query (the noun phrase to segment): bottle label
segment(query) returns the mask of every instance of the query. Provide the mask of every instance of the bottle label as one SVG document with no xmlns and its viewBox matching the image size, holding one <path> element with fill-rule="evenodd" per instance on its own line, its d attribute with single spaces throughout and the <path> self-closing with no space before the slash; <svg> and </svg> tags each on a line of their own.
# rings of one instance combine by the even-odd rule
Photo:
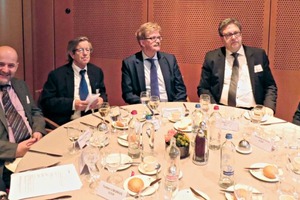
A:
<svg viewBox="0 0 300 200">
<path fill-rule="evenodd" d="M 234 171 L 223 171 L 223 175 L 228 176 L 233 176 L 234 175 Z"/>
</svg>

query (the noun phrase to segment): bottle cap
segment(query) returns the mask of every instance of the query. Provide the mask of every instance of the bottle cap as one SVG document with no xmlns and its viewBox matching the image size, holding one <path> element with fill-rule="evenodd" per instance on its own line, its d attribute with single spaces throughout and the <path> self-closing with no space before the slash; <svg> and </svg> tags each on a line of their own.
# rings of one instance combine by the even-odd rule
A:
<svg viewBox="0 0 300 200">
<path fill-rule="evenodd" d="M 137 113 L 137 111 L 136 110 L 132 110 L 131 113 L 131 115 L 136 115 Z"/>
<path fill-rule="evenodd" d="M 219 106 L 217 105 L 215 105 L 214 108 L 214 110 L 219 110 Z"/>
<path fill-rule="evenodd" d="M 232 134 L 231 133 L 227 133 L 225 137 L 227 139 L 232 139 Z"/>
<path fill-rule="evenodd" d="M 152 118 L 152 116 L 150 115 L 146 115 L 146 120 L 151 120 Z"/>
<path fill-rule="evenodd" d="M 195 107 L 196 108 L 201 108 L 201 105 L 200 104 L 196 104 Z"/>
</svg>

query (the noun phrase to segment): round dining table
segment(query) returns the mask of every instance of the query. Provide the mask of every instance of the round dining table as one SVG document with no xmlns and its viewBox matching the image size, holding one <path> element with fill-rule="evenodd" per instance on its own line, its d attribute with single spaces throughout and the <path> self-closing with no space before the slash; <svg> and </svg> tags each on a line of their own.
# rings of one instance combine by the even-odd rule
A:
<svg viewBox="0 0 300 200">
<path fill-rule="evenodd" d="M 27 152 L 18 165 L 15 173 L 21 173 L 24 171 L 57 165 L 73 164 L 76 169 L 82 183 L 82 187 L 78 190 L 70 191 L 48 195 L 29 198 L 32 199 L 49 199 L 63 195 L 71 195 L 71 199 L 89 200 L 90 199 L 105 199 L 97 194 L 89 187 L 86 175 L 80 174 L 79 165 L 81 152 L 85 149 L 80 149 L 77 154 L 71 155 L 69 151 L 71 143 L 67 135 L 67 127 L 74 125 L 74 123 L 84 122 L 92 125 L 97 126 L 101 120 L 94 115 L 101 116 L 96 111 L 95 113 L 79 118 L 61 126 L 45 136 L 37 143 L 32 146 L 32 150 L 40 150 L 62 155 L 63 156 L 59 157 L 33 152 Z M 207 164 L 203 165 L 195 165 L 192 160 L 194 148 L 190 147 L 190 156 L 180 160 L 180 166 L 181 176 L 179 182 L 178 195 L 182 191 L 192 188 L 203 193 L 212 200 L 233 199 L 232 194 L 224 193 L 218 183 L 220 175 L 220 150 L 209 150 L 209 156 Z M 278 199 L 277 187 L 278 183 L 273 181 L 271 182 L 260 179 L 252 175 L 249 170 L 245 168 L 257 163 L 267 163 L 274 164 L 275 160 L 275 155 L 274 151 L 269 151 L 253 143 L 252 145 L 252 152 L 246 154 L 235 152 L 234 177 L 235 183 L 245 183 L 250 185 L 262 194 L 253 196 L 253 199 Z M 149 196 L 145 196 L 141 199 L 164 199 L 164 169 L 167 165 L 166 160 L 166 153 L 165 136 L 169 130 L 174 129 L 174 123 L 170 121 L 168 116 L 165 111 L 175 109 L 181 109 L 184 116 L 185 112 L 184 103 L 189 113 L 187 117 L 191 117 L 195 107 L 196 102 L 161 102 L 157 110 L 160 114 L 155 116 L 159 126 L 155 133 L 155 141 L 154 150 L 157 156 L 158 162 L 161 163 L 162 168 L 158 174 L 162 179 L 157 190 Z M 221 145 L 225 140 L 225 133 L 232 133 L 233 137 L 233 142 L 236 146 L 242 138 L 243 139 L 241 118 L 247 121 L 245 114 L 247 110 L 224 106 L 219 106 L 222 116 L 230 121 L 236 121 L 239 126 L 238 130 L 221 130 Z M 284 128 L 287 127 L 294 129 L 297 135 L 296 138 L 300 143 L 300 130 L 298 126 L 275 117 L 269 117 L 266 122 L 262 123 L 261 128 L 263 130 L 273 131 L 281 135 L 281 139 L 285 138 Z M 99 152 L 109 150 L 127 154 L 128 152 L 126 145 L 121 145 L 117 138 L 126 133 L 126 130 L 118 130 L 114 133 L 110 128 L 109 135 L 109 141 L 107 146 L 103 147 Z M 130 167 L 116 172 L 124 180 L 117 186 L 123 189 L 123 184 L 130 176 L 142 174 L 139 169 L 138 165 L 131 165 Z M 144 104 L 120 106 L 126 109 L 130 112 L 137 109 L 138 117 L 148 109 Z M 100 167 L 100 180 L 105 182 L 110 174 L 106 169 Z M 87 130 L 89 127 L 82 124 L 81 129 Z M 187 135 L 192 138 L 193 133 L 186 131 Z M 209 113 L 213 111 L 213 105 L 211 105 Z M 111 119 L 107 115 L 106 119 L 111 123 Z M 133 160 L 140 163 L 140 158 Z M 156 174 L 150 176 L 156 179 Z M 289 149 L 284 149 L 281 151 L 289 151 Z M 178 199 L 175 195 L 173 199 Z"/>
</svg>

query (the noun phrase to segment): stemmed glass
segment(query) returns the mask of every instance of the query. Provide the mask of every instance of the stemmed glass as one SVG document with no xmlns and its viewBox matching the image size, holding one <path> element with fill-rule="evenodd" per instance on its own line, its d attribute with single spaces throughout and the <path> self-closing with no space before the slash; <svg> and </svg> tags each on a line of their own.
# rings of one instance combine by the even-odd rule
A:
<svg viewBox="0 0 300 200">
<path fill-rule="evenodd" d="M 258 134 L 260 131 L 260 124 L 265 114 L 265 107 L 262 105 L 256 105 L 254 108 L 249 111 L 249 115 L 252 123 L 255 124 Z"/>
<path fill-rule="evenodd" d="M 160 102 L 160 98 L 157 96 L 150 96 L 150 99 L 148 103 L 149 106 L 154 112 L 155 115 L 158 111 L 157 110 Z"/>
<path fill-rule="evenodd" d="M 120 175 L 114 174 L 117 171 L 121 164 L 121 154 L 118 152 L 114 153 L 112 152 L 108 152 L 105 159 L 105 163 L 106 167 L 110 173 L 113 173 L 107 178 L 107 182 L 111 183 L 115 185 L 118 185 L 123 179 Z"/>
<path fill-rule="evenodd" d="M 105 146 L 105 142 L 106 143 L 108 139 L 106 135 L 106 131 L 102 131 L 100 130 L 96 127 L 91 129 L 92 131 L 92 137 L 90 138 L 89 143 L 90 145 L 96 147 L 100 149 L 100 148 Z"/>
<path fill-rule="evenodd" d="M 110 110 L 110 106 L 108 102 L 103 102 L 99 107 L 98 111 L 99 111 L 101 118 L 102 116 L 102 121 L 99 123 L 98 128 L 103 131 L 107 131 L 108 130 L 108 126 L 106 122 L 105 123 L 105 119 L 108 114 Z"/>
<path fill-rule="evenodd" d="M 72 147 L 69 152 L 71 153 L 69 154 L 76 154 L 78 152 L 78 148 L 76 146 L 76 141 L 78 140 L 81 133 L 81 130 L 79 128 L 73 127 L 69 126 L 71 127 L 67 127 L 67 134 L 69 139 L 72 143 Z"/>
<path fill-rule="evenodd" d="M 208 117 L 210 104 L 211 103 L 210 96 L 207 94 L 201 94 L 200 97 L 199 101 L 201 105 L 201 108 L 204 113 L 206 117 Z"/>
<path fill-rule="evenodd" d="M 120 109 L 118 106 L 113 106 L 115 107 L 111 107 L 109 114 L 111 119 L 113 123 L 113 124 L 112 128 L 113 127 L 112 131 L 113 133 L 117 132 L 117 130 L 115 126 L 116 126 L 116 122 L 118 121 L 121 114 Z"/>
<path fill-rule="evenodd" d="M 88 146 L 84 149 L 83 153 L 83 157 L 84 161 L 88 168 L 90 173 L 90 176 L 88 182 L 89 182 L 91 187 L 100 177 L 99 170 L 97 166 L 97 163 L 100 159 L 100 154 L 98 148 L 92 146 Z"/>
<path fill-rule="evenodd" d="M 140 95 L 140 98 L 142 105 L 145 105 L 143 106 L 146 107 L 150 100 L 150 92 L 148 91 L 142 91 Z M 147 114 L 146 108 L 145 108 L 144 113 Z"/>
</svg>

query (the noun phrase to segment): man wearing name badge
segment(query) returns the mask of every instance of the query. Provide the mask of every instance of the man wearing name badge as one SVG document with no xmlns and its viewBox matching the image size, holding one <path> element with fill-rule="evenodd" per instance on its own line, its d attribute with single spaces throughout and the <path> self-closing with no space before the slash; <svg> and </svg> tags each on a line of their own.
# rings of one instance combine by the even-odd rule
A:
<svg viewBox="0 0 300 200">
<path fill-rule="evenodd" d="M 90 104 L 90 109 L 97 109 L 99 105 L 108 100 L 107 99 L 106 89 L 104 83 L 104 75 L 102 69 L 94 64 L 90 63 L 90 57 L 93 50 L 91 43 L 87 37 L 81 36 L 69 41 L 67 51 L 68 63 L 56 69 L 49 73 L 48 78 L 45 84 L 40 98 L 40 102 L 44 115 L 53 121 L 60 125 L 87 114 L 91 114 L 91 111 L 85 112 L 89 102 L 85 100 L 89 94 L 98 94 L 98 98 Z"/>
<path fill-rule="evenodd" d="M 0 176 L 2 180 L 0 183 L 1 190 L 3 190 L 3 181 L 6 188 L 9 187 L 11 173 L 5 168 L 4 163 L 13 161 L 15 158 L 22 157 L 30 148 L 33 144 L 42 138 L 42 136 L 46 134 L 44 118 L 40 109 L 36 106 L 27 86 L 25 82 L 14 77 L 19 65 L 17 52 L 12 47 L 6 46 L 0 46 L 0 94 L 1 98 L 0 115 Z M 1 196 L 4 193 L 0 193 Z"/>
<path fill-rule="evenodd" d="M 122 96 L 125 102 L 129 104 L 134 104 L 141 103 L 140 98 L 140 92 L 150 90 L 152 96 L 159 96 L 160 101 L 167 101 L 171 102 L 176 101 L 186 101 L 187 96 L 186 93 L 186 88 L 176 59 L 174 55 L 162 52 L 160 50 L 162 38 L 161 33 L 161 27 L 156 23 L 148 22 L 141 25 L 139 29 L 136 32 L 136 37 L 142 51 L 140 51 L 122 61 Z"/>
<path fill-rule="evenodd" d="M 251 108 L 258 104 L 263 105 L 271 109 L 274 113 L 276 109 L 277 93 L 277 86 L 270 70 L 268 57 L 263 49 L 242 45 L 242 28 L 240 22 L 233 18 L 228 18 L 220 22 L 218 29 L 221 41 L 225 44 L 220 48 L 207 53 L 203 64 L 200 82 L 197 88 L 198 97 L 202 94 L 209 94 L 211 97 L 211 102 L 214 103 L 244 108 Z"/>
</svg>

